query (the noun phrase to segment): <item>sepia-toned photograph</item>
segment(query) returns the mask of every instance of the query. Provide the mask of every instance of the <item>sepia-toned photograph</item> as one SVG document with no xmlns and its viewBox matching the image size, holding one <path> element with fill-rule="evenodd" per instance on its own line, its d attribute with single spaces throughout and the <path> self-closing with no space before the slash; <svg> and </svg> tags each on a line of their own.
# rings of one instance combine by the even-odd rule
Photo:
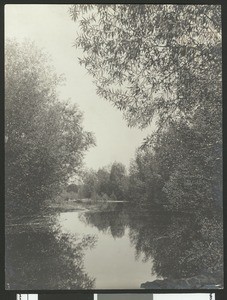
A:
<svg viewBox="0 0 227 300">
<path fill-rule="evenodd" d="M 220 5 L 136 4 L 7 4 L 4 11 L 5 33 L 5 253 L 5 290 L 91 290 L 144 289 L 148 291 L 154 289 L 223 289 L 223 250 L 222 139 L 222 22 Z M 154 295 L 153 300 L 174 299 L 167 295 Z M 98 300 L 113 300 L 104 295 L 97 295 Z M 140 295 L 141 299 L 152 299 L 152 294 Z M 198 300 L 215 300 L 208 294 Z"/>
</svg>

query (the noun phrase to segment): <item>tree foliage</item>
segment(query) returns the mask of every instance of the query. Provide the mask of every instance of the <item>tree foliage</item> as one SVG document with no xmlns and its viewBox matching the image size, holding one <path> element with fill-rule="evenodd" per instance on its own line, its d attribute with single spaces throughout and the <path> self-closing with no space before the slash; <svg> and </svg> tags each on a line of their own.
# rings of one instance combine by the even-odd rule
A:
<svg viewBox="0 0 227 300">
<path fill-rule="evenodd" d="M 98 183 L 97 190 L 97 194 L 103 196 L 105 195 L 109 197 L 110 195 L 110 173 L 109 169 L 104 167 L 105 168 L 99 168 L 96 174 L 97 175 Z"/>
<path fill-rule="evenodd" d="M 97 171 L 91 170 L 85 171 L 83 178 L 83 183 L 80 190 L 80 194 L 84 197 L 87 198 L 109 200 L 107 199 L 114 200 L 125 200 L 128 195 L 128 177 L 125 166 L 122 163 L 114 162 L 111 166 L 98 169 Z"/>
<path fill-rule="evenodd" d="M 5 134 L 6 204 L 7 213 L 33 211 L 37 210 L 45 199 L 50 198 L 58 192 L 62 185 L 66 183 L 69 177 L 78 173 L 81 166 L 84 153 L 90 146 L 94 144 L 94 139 L 91 133 L 83 130 L 82 123 L 82 114 L 76 106 L 59 100 L 57 89 L 61 81 L 61 79 L 54 71 L 49 62 L 49 58 L 43 51 L 39 49 L 31 42 L 25 42 L 20 44 L 13 40 L 7 40 L 5 50 Z"/>
<path fill-rule="evenodd" d="M 82 188 L 80 192 L 80 195 L 81 193 L 83 197 L 88 198 L 96 198 L 97 190 L 98 181 L 96 173 L 94 170 L 89 170 L 85 172 L 83 176 L 83 181 Z"/>
<path fill-rule="evenodd" d="M 125 167 L 122 163 L 118 163 L 116 162 L 112 164 L 110 172 L 110 186 L 112 194 L 116 197 L 117 200 L 124 200 L 125 196 L 127 192 L 127 182 L 126 171 Z"/>
<path fill-rule="evenodd" d="M 221 11 L 219 5 L 73 5 L 70 11 L 72 19 L 80 24 L 81 29 L 74 44 L 83 49 L 84 55 L 80 60 L 81 64 L 85 66 L 89 73 L 94 77 L 98 93 L 124 112 L 126 118 L 131 126 L 137 125 L 141 127 L 147 126 L 156 114 L 160 129 L 174 118 L 179 117 L 185 117 L 190 120 L 198 106 L 202 106 L 206 103 L 207 111 L 211 107 L 219 113 L 221 102 L 220 96 L 221 74 Z"/>
<path fill-rule="evenodd" d="M 197 212 L 213 214 L 218 211 L 221 212 L 222 202 L 222 172 L 221 151 L 220 146 L 215 143 L 208 145 L 201 129 L 196 127 L 190 128 L 182 122 L 171 125 L 166 132 L 158 137 L 152 150 L 148 148 L 138 150 L 135 159 L 132 161 L 129 176 L 129 187 L 131 199 L 164 205 L 183 211 L 189 209 Z"/>
<path fill-rule="evenodd" d="M 122 111 L 130 126 L 147 127 L 154 119 L 156 123 L 156 129 L 145 141 L 131 166 L 130 183 L 131 195 L 140 195 L 150 200 L 158 197 L 167 201 L 176 208 L 181 209 L 185 207 L 205 209 L 206 205 L 210 212 L 215 207 L 221 207 L 222 189 L 222 77 L 221 10 L 219 5 L 73 5 L 70 10 L 71 18 L 81 26 L 75 41 L 75 47 L 82 48 L 84 54 L 80 62 L 94 78 L 98 94 L 113 104 Z"/>
</svg>

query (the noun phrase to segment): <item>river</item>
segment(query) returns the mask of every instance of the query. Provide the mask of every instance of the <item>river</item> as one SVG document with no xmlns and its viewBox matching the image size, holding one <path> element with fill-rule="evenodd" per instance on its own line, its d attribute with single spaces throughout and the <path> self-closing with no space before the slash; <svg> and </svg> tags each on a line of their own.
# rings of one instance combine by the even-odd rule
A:
<svg viewBox="0 0 227 300">
<path fill-rule="evenodd" d="M 123 234 L 112 234 L 110 226 L 103 230 L 93 225 L 86 222 L 86 219 L 83 213 L 75 212 L 68 212 L 64 213 L 61 213 L 58 220 L 61 225 L 61 229 L 63 233 L 84 234 L 93 236 L 95 240 L 95 245 L 90 249 L 88 249 L 84 257 L 84 267 L 88 274 L 95 279 L 95 287 L 98 289 L 113 289 L 117 288 L 122 289 L 130 289 L 139 288 L 139 284 L 145 281 L 149 278 L 156 279 L 155 275 L 151 276 L 151 268 L 152 262 L 143 262 L 141 258 L 136 259 L 134 247 L 131 246 L 129 235 L 129 228 L 126 227 Z M 97 211 L 96 213 L 92 213 L 94 217 L 98 215 Z M 118 230 L 116 223 L 114 230 Z"/>
<path fill-rule="evenodd" d="M 203 272 L 207 267 L 207 261 L 210 267 L 218 262 L 214 254 L 219 245 L 219 239 L 214 241 L 213 237 L 207 236 L 205 241 L 202 235 L 202 225 L 197 222 L 196 218 L 189 214 L 172 214 L 146 207 L 142 208 L 134 207 L 126 203 L 110 203 L 103 206 L 98 204 L 95 210 L 84 209 L 51 214 L 40 220 L 30 223 L 26 222 L 19 228 L 10 230 L 6 235 L 6 289 L 60 289 L 64 290 L 71 289 L 139 289 L 141 283 L 159 278 L 178 278 L 194 276 Z M 206 251 L 212 237 L 213 248 Z"/>
</svg>

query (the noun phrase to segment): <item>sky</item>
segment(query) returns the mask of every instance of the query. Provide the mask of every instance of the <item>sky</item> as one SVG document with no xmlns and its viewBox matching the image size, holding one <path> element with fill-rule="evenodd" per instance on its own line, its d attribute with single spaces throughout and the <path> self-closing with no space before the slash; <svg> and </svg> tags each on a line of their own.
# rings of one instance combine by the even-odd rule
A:
<svg viewBox="0 0 227 300">
<path fill-rule="evenodd" d="M 144 138 L 155 129 L 153 125 L 142 131 L 135 128 L 131 129 L 127 127 L 127 123 L 123 118 L 122 113 L 96 94 L 96 88 L 93 82 L 93 78 L 88 74 L 84 67 L 79 65 L 78 58 L 81 54 L 81 50 L 76 49 L 73 45 L 78 27 L 70 18 L 68 11 L 69 5 L 28 5 L 5 5 L 5 38 L 14 38 L 21 42 L 26 38 L 33 40 L 37 45 L 45 50 L 51 55 L 55 69 L 60 74 L 65 73 L 66 84 L 58 90 L 62 99 L 70 99 L 73 103 L 77 103 L 80 108 L 84 113 L 84 119 L 83 123 L 85 130 L 94 132 L 96 139 L 96 147 L 90 148 L 85 157 L 85 164 L 87 168 L 97 169 L 100 167 L 108 165 L 116 161 L 123 163 L 128 167 L 137 147 L 140 146 Z"/>
</svg>

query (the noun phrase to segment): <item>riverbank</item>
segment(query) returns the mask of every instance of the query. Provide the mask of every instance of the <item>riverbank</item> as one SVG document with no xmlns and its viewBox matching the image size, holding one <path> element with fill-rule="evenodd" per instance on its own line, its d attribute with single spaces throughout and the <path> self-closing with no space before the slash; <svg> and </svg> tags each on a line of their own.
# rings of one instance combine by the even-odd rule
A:
<svg viewBox="0 0 227 300">
<path fill-rule="evenodd" d="M 7 217 L 6 220 L 5 229 L 6 233 L 13 232 L 20 232 L 26 230 L 30 227 L 33 231 L 36 228 L 42 230 L 42 227 L 45 231 L 45 229 L 52 224 L 51 220 L 53 216 L 59 213 L 70 212 L 94 212 L 106 210 L 111 211 L 110 206 L 115 206 L 112 204 L 122 202 L 127 202 L 125 201 L 106 201 L 100 200 L 86 199 L 72 200 L 64 201 L 59 197 L 53 201 L 49 200 L 45 201 L 43 208 L 39 212 L 35 214 L 31 214 L 19 215 L 13 218 Z"/>
<path fill-rule="evenodd" d="M 189 278 L 175 279 L 171 279 L 171 278 L 159 280 L 155 280 L 151 282 L 148 281 L 144 283 L 142 283 L 140 287 L 144 289 L 222 289 L 223 287 L 223 271 L 221 266 L 219 266 L 215 272 L 209 274 L 206 272 L 203 274 L 196 276 L 191 277 Z"/>
<path fill-rule="evenodd" d="M 54 201 L 46 201 L 45 204 L 45 210 L 44 208 L 45 213 L 62 212 L 78 211 L 82 211 L 86 212 L 87 211 L 91 211 L 95 212 L 101 210 L 110 209 L 110 206 L 113 206 L 114 204 L 121 203 L 126 203 L 129 201 L 121 201 L 113 200 L 115 201 L 109 200 L 96 200 L 85 198 L 86 199 L 65 200 L 59 199 L 58 198 Z"/>
</svg>

